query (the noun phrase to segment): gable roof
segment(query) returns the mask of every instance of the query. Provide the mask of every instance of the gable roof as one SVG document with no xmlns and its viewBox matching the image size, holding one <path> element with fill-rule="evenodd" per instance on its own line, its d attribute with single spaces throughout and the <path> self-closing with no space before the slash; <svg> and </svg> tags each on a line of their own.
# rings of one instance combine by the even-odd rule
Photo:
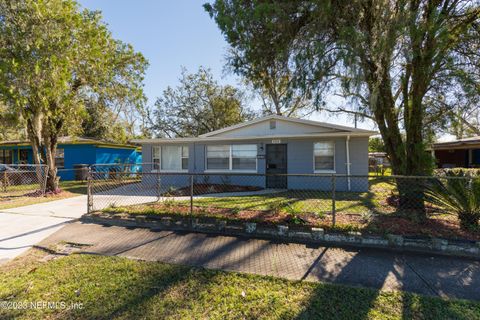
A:
<svg viewBox="0 0 480 320">
<path fill-rule="evenodd" d="M 258 118 L 242 123 L 224 128 L 210 132 L 205 134 L 199 135 L 199 138 L 208 137 L 212 137 L 224 133 L 236 130 L 242 128 L 250 126 L 258 123 L 273 120 L 278 120 L 285 121 L 293 123 L 303 124 L 317 127 L 322 128 L 326 128 L 331 129 L 342 132 L 361 133 L 375 134 L 378 132 L 363 129 L 355 128 L 328 123 L 316 121 L 295 118 L 282 116 L 278 115 L 271 115 L 267 116 Z"/>
<path fill-rule="evenodd" d="M 148 144 L 167 143 L 171 144 L 180 143 L 201 142 L 239 141 L 273 139 L 282 139 L 286 138 L 293 139 L 318 138 L 325 138 L 353 136 L 368 137 L 379 133 L 368 130 L 355 128 L 327 123 L 286 117 L 274 115 L 258 118 L 247 122 L 235 125 L 201 135 L 197 137 L 173 138 L 137 139 L 130 141 L 141 144 Z M 248 134 L 238 135 L 230 134 L 236 130 L 246 129 L 251 125 L 253 130 L 256 125 L 273 119 L 287 122 L 291 125 L 308 126 L 314 129 L 307 132 L 300 130 L 293 132 L 274 132 L 270 133 L 260 132 L 254 130 L 248 131 Z"/>
</svg>

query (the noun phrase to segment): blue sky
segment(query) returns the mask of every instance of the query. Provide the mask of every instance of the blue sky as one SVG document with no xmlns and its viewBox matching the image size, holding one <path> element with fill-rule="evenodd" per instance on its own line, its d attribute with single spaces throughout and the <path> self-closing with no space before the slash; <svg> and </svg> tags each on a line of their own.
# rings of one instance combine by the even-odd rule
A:
<svg viewBox="0 0 480 320">
<path fill-rule="evenodd" d="M 132 44 L 136 50 L 142 52 L 150 62 L 145 81 L 145 90 L 151 104 L 155 101 L 155 97 L 159 96 L 167 86 L 176 86 L 183 65 L 191 72 L 195 72 L 202 65 L 211 69 L 215 77 L 225 83 L 236 84 L 236 77 L 231 75 L 221 78 L 223 74 L 224 56 L 228 45 L 224 40 L 219 30 L 202 7 L 203 1 L 183 0 L 170 1 L 140 0 L 79 0 L 81 5 L 92 10 L 100 10 L 114 37 Z"/>
<path fill-rule="evenodd" d="M 204 10 L 202 4 L 206 1 L 184 0 L 78 0 L 82 6 L 92 10 L 100 10 L 114 37 L 131 44 L 149 60 L 150 64 L 145 79 L 145 92 L 149 100 L 149 105 L 153 104 L 167 86 L 177 86 L 182 66 L 194 73 L 200 65 L 210 68 L 215 78 L 224 84 L 239 85 L 239 78 L 234 75 L 224 73 L 225 56 L 228 45 L 214 22 Z M 312 119 L 333 122 L 346 125 L 353 126 L 352 121 L 343 116 L 329 117 L 324 114 L 317 114 L 310 117 Z M 372 129 L 372 125 L 359 123 L 359 127 Z M 252 107 L 258 107 L 258 102 L 252 101 Z"/>
</svg>

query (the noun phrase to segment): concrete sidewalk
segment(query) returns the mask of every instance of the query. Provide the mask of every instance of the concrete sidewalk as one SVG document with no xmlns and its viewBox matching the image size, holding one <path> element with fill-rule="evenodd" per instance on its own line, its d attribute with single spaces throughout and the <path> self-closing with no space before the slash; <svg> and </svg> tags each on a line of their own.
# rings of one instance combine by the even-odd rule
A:
<svg viewBox="0 0 480 320">
<path fill-rule="evenodd" d="M 145 229 L 130 229 L 77 222 L 67 225 L 40 243 L 44 247 L 63 241 L 90 245 L 83 250 L 96 254 L 115 255 L 138 259 L 182 264 L 280 277 L 295 280 L 320 281 L 370 287 L 385 290 L 403 290 L 427 295 L 480 300 L 480 262 L 466 259 L 410 254 L 399 254 L 378 250 L 350 250 L 322 247 L 311 247 L 300 244 L 274 242 L 263 240 L 209 235 L 194 233 L 177 233 L 168 231 L 156 232 Z"/>
</svg>

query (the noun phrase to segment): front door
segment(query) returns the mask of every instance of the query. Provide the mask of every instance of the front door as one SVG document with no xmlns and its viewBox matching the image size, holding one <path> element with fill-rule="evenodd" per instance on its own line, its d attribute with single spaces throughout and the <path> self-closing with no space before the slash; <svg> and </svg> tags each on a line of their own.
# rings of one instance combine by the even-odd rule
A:
<svg viewBox="0 0 480 320">
<path fill-rule="evenodd" d="M 267 175 L 266 180 L 266 188 L 287 189 L 287 176 L 278 176 L 277 174 L 287 174 L 287 144 L 266 144 L 266 171 Z"/>
</svg>

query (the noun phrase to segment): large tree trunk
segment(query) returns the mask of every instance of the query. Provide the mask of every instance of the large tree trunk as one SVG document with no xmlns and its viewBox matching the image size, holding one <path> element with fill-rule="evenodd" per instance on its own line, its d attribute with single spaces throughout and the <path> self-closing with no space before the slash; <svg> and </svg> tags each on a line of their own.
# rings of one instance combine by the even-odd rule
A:
<svg viewBox="0 0 480 320">
<path fill-rule="evenodd" d="M 47 178 L 46 185 L 46 190 L 56 193 L 59 191 L 59 178 L 57 175 L 57 170 L 55 162 L 55 157 L 57 148 L 58 136 L 63 125 L 63 120 L 56 120 L 48 119 L 45 124 L 43 130 L 43 140 L 45 145 L 46 161 L 48 168 L 49 173 Z"/>
<path fill-rule="evenodd" d="M 37 165 L 37 176 L 39 182 L 43 182 L 46 180 L 46 192 L 58 192 L 59 187 L 59 183 L 57 175 L 57 169 L 55 165 L 55 157 L 57 146 L 57 136 L 63 122 L 60 121 L 52 125 L 40 111 L 36 111 L 27 118 L 27 126 L 28 134 L 32 147 L 34 163 Z M 45 170 L 39 165 L 46 165 L 48 171 L 45 178 Z"/>
<path fill-rule="evenodd" d="M 44 169 L 41 165 L 47 162 L 44 153 L 44 147 L 41 134 L 43 127 L 43 114 L 37 111 L 33 116 L 27 119 L 27 130 L 29 139 L 32 147 L 33 159 L 34 163 L 36 166 L 36 172 L 37 180 L 41 189 L 43 189 L 43 185 L 48 174 L 48 171 Z"/>
<path fill-rule="evenodd" d="M 373 114 L 385 144 L 385 150 L 389 157 L 394 175 L 418 175 L 420 171 L 416 165 L 420 166 L 422 163 L 413 163 L 409 157 L 416 159 L 420 157 L 419 153 L 423 153 L 425 149 L 414 147 L 408 144 L 411 140 L 407 140 L 407 145 L 401 135 L 395 103 L 391 90 L 392 86 L 388 65 L 389 61 L 378 61 L 375 63 L 367 60 L 363 63 L 369 85 Z M 413 218 L 422 221 L 426 218 L 424 203 L 424 194 L 422 186 L 423 181 L 419 181 L 413 178 L 397 178 L 396 182 L 399 195 L 399 205 L 398 210 L 403 213 L 407 213 Z M 422 137 L 421 133 L 422 125 L 417 126 L 413 135 L 413 141 L 422 141 Z M 415 115 L 419 118 L 415 120 L 422 123 L 423 117 L 421 113 Z M 378 69 L 378 65 L 384 65 L 383 69 Z"/>
</svg>

